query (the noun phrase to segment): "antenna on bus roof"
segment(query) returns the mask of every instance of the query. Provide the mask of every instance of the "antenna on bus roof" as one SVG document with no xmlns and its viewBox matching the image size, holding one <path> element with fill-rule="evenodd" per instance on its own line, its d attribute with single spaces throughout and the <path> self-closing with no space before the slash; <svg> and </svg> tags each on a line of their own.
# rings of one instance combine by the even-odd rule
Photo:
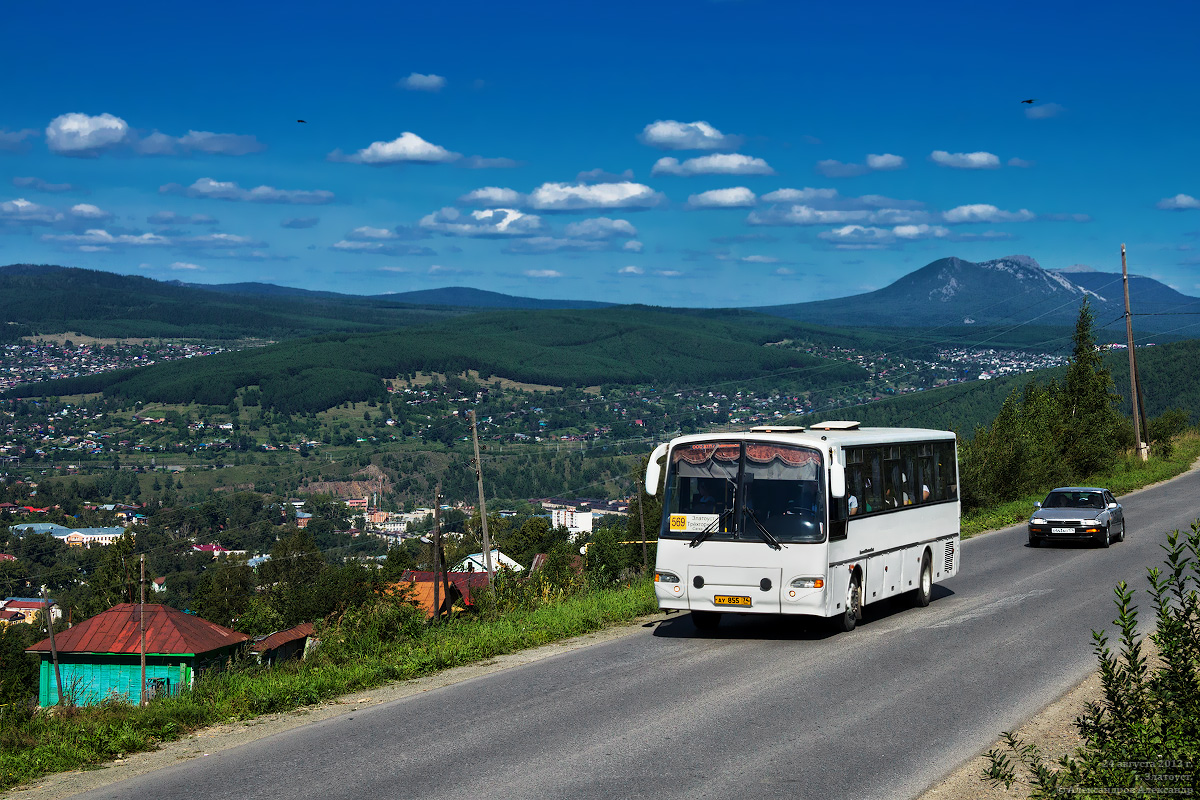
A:
<svg viewBox="0 0 1200 800">
<path fill-rule="evenodd" d="M 858 430 L 861 424 L 857 421 L 833 420 L 812 425 L 810 429 L 817 430 L 831 431 L 838 430 Z"/>
</svg>

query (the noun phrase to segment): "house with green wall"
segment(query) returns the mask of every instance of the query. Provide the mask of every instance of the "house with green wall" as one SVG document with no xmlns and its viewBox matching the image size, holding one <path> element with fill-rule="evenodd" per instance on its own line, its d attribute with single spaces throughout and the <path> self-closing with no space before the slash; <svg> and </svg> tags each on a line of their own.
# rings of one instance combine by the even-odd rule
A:
<svg viewBox="0 0 1200 800">
<path fill-rule="evenodd" d="M 192 685 L 199 673 L 226 663 L 250 637 L 244 634 L 164 605 L 125 603 L 114 607 L 55 635 L 63 693 L 77 705 L 89 705 L 112 699 L 138 704 L 141 700 L 141 626 L 144 613 L 147 693 L 149 697 L 175 693 Z M 48 638 L 25 650 L 40 656 L 39 705 L 46 707 L 57 705 L 59 698 L 50 642 Z"/>
</svg>

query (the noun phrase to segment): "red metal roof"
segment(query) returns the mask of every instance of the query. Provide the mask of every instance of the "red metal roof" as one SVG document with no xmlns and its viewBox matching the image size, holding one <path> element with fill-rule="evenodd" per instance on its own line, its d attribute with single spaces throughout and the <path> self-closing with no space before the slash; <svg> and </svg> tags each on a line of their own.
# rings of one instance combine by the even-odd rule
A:
<svg viewBox="0 0 1200 800">
<path fill-rule="evenodd" d="M 264 652 L 278 647 L 289 642 L 308 637 L 313 633 L 314 626 L 312 622 L 305 622 L 287 630 L 276 632 L 254 643 L 250 648 L 256 652 Z"/>
<path fill-rule="evenodd" d="M 463 596 L 464 602 L 468 605 L 472 605 L 471 594 L 471 588 L 483 588 L 487 586 L 488 578 L 486 571 L 476 571 L 474 572 L 449 572 L 445 573 L 450 583 L 454 585 Z M 432 583 L 439 573 L 432 571 L 422 571 L 411 570 L 403 572 L 402 581 L 417 583 Z"/>
<path fill-rule="evenodd" d="M 145 604 L 146 653 L 204 653 L 248 640 L 249 636 L 165 605 Z M 140 653 L 139 604 L 119 604 L 56 635 L 56 645 L 59 653 Z M 26 652 L 50 652 L 50 643 L 48 638 L 28 648 Z"/>
</svg>

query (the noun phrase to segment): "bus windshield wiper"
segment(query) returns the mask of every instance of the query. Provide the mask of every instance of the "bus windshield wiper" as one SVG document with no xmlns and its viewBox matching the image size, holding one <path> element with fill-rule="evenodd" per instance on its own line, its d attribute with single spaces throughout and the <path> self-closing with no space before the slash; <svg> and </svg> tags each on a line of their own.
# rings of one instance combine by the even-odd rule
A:
<svg viewBox="0 0 1200 800">
<path fill-rule="evenodd" d="M 765 527 L 757 518 L 752 510 L 748 507 L 743 509 L 744 515 L 749 517 L 753 522 L 758 534 L 768 546 L 775 550 L 779 550 L 783 547 L 780 543 Z"/>
<path fill-rule="evenodd" d="M 723 513 L 718 515 L 713 521 L 694 537 L 689 541 L 689 547 L 694 548 L 698 546 L 710 536 L 718 529 Z"/>
</svg>

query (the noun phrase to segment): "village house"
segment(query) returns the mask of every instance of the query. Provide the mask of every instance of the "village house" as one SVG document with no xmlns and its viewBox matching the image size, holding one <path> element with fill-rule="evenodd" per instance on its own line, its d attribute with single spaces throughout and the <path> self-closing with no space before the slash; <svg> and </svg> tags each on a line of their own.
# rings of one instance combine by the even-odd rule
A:
<svg viewBox="0 0 1200 800">
<path fill-rule="evenodd" d="M 32 624 L 37 618 L 39 614 L 45 612 L 45 602 L 42 598 L 10 597 L 0 602 L 0 624 Z M 53 622 L 62 619 L 62 609 L 56 600 L 50 599 L 50 615 Z"/>
<path fill-rule="evenodd" d="M 56 635 L 55 641 L 64 693 L 77 705 L 90 705 L 114 698 L 137 705 L 141 701 L 140 642 L 140 604 L 125 603 L 117 605 Z M 227 662 L 250 637 L 241 633 L 164 605 L 146 604 L 144 610 L 147 691 L 150 697 L 176 693 L 182 688 L 192 686 L 198 674 Z M 39 677 L 39 706 L 46 707 L 57 705 L 59 698 L 49 637 L 25 650 L 41 658 Z"/>
</svg>

